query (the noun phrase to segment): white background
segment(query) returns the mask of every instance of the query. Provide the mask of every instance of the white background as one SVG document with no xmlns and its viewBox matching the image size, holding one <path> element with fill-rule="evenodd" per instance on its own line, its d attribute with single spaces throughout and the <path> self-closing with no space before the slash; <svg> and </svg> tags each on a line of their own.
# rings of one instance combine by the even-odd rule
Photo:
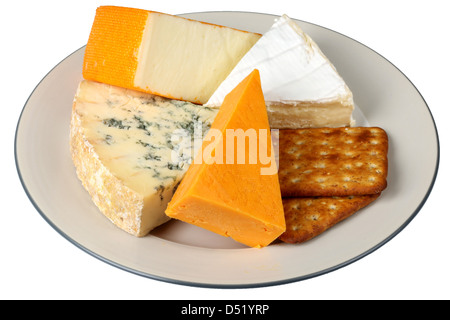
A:
<svg viewBox="0 0 450 320">
<path fill-rule="evenodd" d="M 5 1 L 0 9 L 1 61 L 0 91 L 2 160 L 0 227 L 0 298 L 5 299 L 446 299 L 450 298 L 450 219 L 448 182 L 450 178 L 448 163 L 449 154 L 448 143 L 450 126 L 448 117 L 450 84 L 450 49 L 448 37 L 450 26 L 446 1 L 401 1 L 397 0 L 359 1 L 355 0 L 327 1 L 278 0 L 174 1 L 91 1 Z M 428 104 L 437 124 L 441 146 L 441 159 L 438 177 L 430 197 L 418 215 L 404 230 L 385 245 L 366 257 L 344 268 L 309 280 L 277 286 L 249 289 L 209 289 L 171 284 L 142 277 L 117 269 L 87 254 L 59 235 L 37 212 L 27 197 L 20 183 L 14 161 L 14 136 L 18 118 L 27 99 L 40 80 L 59 62 L 72 52 L 86 44 L 96 7 L 109 4 L 128 6 L 175 14 L 204 11 L 247 11 L 280 15 L 285 13 L 293 18 L 310 22 L 338 31 L 372 48 L 397 66 L 415 85 Z"/>
</svg>

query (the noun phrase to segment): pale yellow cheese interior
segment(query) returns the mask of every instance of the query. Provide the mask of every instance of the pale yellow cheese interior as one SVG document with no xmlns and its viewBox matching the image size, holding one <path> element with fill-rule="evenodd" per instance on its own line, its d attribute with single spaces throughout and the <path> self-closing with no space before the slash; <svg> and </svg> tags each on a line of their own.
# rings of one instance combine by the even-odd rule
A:
<svg viewBox="0 0 450 320">
<path fill-rule="evenodd" d="M 155 92 L 164 96 L 173 96 L 178 99 L 205 103 L 237 63 L 260 37 L 260 35 L 220 26 L 213 25 L 165 14 L 150 12 L 147 21 L 138 55 L 138 62 L 134 82 L 136 87 Z"/>
</svg>

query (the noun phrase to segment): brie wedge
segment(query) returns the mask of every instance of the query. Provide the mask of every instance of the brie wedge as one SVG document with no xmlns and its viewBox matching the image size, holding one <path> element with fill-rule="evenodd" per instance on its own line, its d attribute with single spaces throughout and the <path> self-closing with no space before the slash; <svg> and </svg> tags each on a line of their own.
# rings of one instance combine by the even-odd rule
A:
<svg viewBox="0 0 450 320">
<path fill-rule="evenodd" d="M 333 65 L 320 49 L 318 45 L 293 21 L 288 16 L 284 15 L 275 20 L 272 26 L 245 55 L 213 94 L 205 105 L 210 106 L 220 106 L 225 96 L 247 75 L 254 69 L 259 70 L 271 128 L 283 129 L 287 128 L 351 126 L 353 122 L 352 114 L 354 109 L 353 95 L 348 87 Z"/>
</svg>

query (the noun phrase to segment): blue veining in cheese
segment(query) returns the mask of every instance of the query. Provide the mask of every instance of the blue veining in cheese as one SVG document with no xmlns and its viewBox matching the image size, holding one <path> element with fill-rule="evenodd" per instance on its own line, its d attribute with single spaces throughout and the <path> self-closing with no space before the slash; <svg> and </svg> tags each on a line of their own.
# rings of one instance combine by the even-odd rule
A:
<svg viewBox="0 0 450 320">
<path fill-rule="evenodd" d="M 100 83 L 85 80 L 80 83 L 74 102 L 71 125 L 71 152 L 78 176 L 101 212 L 122 229 L 137 236 L 143 236 L 157 226 L 169 220 L 163 212 L 177 185 L 181 180 L 195 154 L 193 139 L 195 125 L 200 124 L 200 131 L 202 135 L 206 134 L 217 112 L 217 109 L 120 88 Z"/>
</svg>

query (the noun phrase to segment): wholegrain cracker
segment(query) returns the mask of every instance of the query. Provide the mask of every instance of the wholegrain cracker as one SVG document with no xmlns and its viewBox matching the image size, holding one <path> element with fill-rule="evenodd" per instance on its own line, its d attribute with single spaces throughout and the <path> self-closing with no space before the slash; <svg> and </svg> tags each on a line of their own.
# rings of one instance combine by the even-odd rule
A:
<svg viewBox="0 0 450 320">
<path fill-rule="evenodd" d="M 284 242 L 292 244 L 305 242 L 319 235 L 335 225 L 339 222 L 349 217 L 378 198 L 379 194 L 372 195 L 355 196 L 341 197 L 316 197 L 294 198 L 284 198 L 283 202 L 286 224 L 286 230 L 278 239 Z"/>
<path fill-rule="evenodd" d="M 376 127 L 341 127 L 337 128 L 316 128 L 279 130 L 279 178 L 282 196 L 286 197 L 347 196 L 378 194 L 386 188 L 388 164 L 387 156 L 388 148 L 388 138 L 386 133 L 383 129 Z"/>
</svg>

